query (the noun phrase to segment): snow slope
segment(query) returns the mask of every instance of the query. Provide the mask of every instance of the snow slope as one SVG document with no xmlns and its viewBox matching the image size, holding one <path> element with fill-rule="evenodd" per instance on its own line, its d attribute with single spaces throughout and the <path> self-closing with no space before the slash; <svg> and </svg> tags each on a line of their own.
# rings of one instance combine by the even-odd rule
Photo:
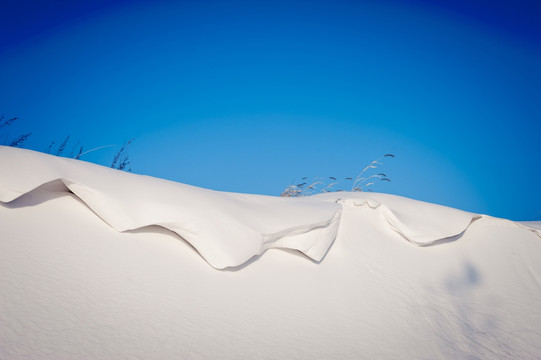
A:
<svg viewBox="0 0 541 360">
<path fill-rule="evenodd" d="M 20 149 L 0 147 L 0 332 L 0 359 L 87 359 L 213 359 L 319 359 L 447 359 L 452 358 L 541 359 L 541 232 L 539 224 L 511 222 L 390 195 L 371 193 L 332 193 L 303 198 L 285 198 L 217 192 Z"/>
</svg>

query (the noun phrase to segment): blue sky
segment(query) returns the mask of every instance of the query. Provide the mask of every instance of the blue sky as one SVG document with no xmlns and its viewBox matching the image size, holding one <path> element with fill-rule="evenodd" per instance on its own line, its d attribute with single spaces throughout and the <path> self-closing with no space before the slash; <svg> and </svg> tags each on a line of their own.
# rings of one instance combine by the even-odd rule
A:
<svg viewBox="0 0 541 360">
<path fill-rule="evenodd" d="M 88 149 L 135 139 L 129 150 L 133 171 L 218 190 L 277 195 L 287 186 L 305 177 L 355 177 L 365 165 L 387 153 L 395 154 L 379 168 L 393 181 L 378 183 L 372 189 L 514 220 L 541 220 L 541 140 L 541 23 L 541 6 L 532 1 L 495 2 L 481 1 L 227 1 L 3 1 L 0 7 L 0 114 L 21 119 L 9 129 L 9 137 L 32 130 L 27 148 L 44 151 L 51 141 L 61 142 L 68 134 Z M 108 166 L 116 148 L 106 148 L 86 155 L 87 160 Z"/>
</svg>

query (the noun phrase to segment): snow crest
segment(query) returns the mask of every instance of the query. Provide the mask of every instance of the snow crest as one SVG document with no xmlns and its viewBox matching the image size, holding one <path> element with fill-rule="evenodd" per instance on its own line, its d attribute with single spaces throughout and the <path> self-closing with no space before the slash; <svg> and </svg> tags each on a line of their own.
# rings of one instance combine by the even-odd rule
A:
<svg viewBox="0 0 541 360">
<path fill-rule="evenodd" d="M 0 146 L 0 202 L 15 204 L 25 195 L 37 190 L 71 192 L 91 209 L 100 218 L 117 231 L 133 230 L 152 225 L 162 226 L 174 232 L 191 244 L 210 265 L 218 269 L 239 266 L 270 248 L 285 248 L 298 250 L 315 261 L 321 261 L 336 238 L 340 224 L 342 211 L 345 207 L 369 207 L 381 213 L 390 227 L 412 243 L 419 245 L 426 245 L 461 234 L 478 215 L 442 206 L 391 195 L 374 193 L 330 193 L 301 198 L 284 198 L 268 196 L 219 192 L 152 177 L 124 172 L 78 160 L 63 158 L 28 150 Z"/>
</svg>

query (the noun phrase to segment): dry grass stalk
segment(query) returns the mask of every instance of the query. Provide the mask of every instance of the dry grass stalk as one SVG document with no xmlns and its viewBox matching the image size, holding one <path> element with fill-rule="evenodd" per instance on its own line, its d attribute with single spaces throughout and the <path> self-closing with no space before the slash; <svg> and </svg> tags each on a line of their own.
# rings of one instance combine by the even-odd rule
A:
<svg viewBox="0 0 541 360">
<path fill-rule="evenodd" d="M 120 170 L 131 171 L 129 157 L 127 154 L 127 147 L 135 139 L 130 139 L 128 142 L 124 143 L 120 149 L 115 155 L 112 162 L 111 167 Z M 67 157 L 79 159 L 84 155 L 100 149 L 116 146 L 117 145 L 107 145 L 94 148 L 90 150 L 84 151 L 80 142 L 76 142 L 72 147 L 72 149 Z M 24 143 L 32 133 L 29 133 L 20 135 L 11 140 L 8 140 L 8 135 L 3 135 L 3 141 L 0 137 L 0 144 L 1 144 L 13 147 L 22 147 Z M 70 136 L 68 135 L 55 150 L 54 149 L 55 141 L 51 142 L 45 152 L 50 154 L 54 151 L 54 154 L 58 156 L 66 156 L 68 144 L 70 140 Z M 10 126 L 20 118 L 15 117 L 6 119 L 2 114 L 0 117 L 0 129 Z"/>
<path fill-rule="evenodd" d="M 344 191 L 341 189 L 335 189 L 335 187 L 339 182 L 336 177 L 331 176 L 326 179 L 320 178 L 316 178 L 307 186 L 306 177 L 302 178 L 304 182 L 294 185 L 290 185 L 284 189 L 280 196 L 283 197 L 301 197 L 313 195 L 317 193 L 328 192 L 335 192 Z M 373 161 L 361 171 L 354 181 L 351 177 L 346 177 L 344 181 L 353 181 L 351 188 L 352 192 L 371 191 L 372 190 L 367 188 L 374 185 L 376 180 L 391 182 L 385 173 L 381 173 L 369 175 L 368 173 L 370 170 L 378 168 L 382 164 L 381 160 L 386 157 L 396 157 L 392 154 L 387 154 Z"/>
</svg>

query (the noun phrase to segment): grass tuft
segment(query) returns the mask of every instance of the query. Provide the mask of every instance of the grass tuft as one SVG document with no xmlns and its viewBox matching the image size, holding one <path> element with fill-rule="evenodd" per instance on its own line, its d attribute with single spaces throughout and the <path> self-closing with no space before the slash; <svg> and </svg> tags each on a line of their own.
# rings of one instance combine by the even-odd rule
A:
<svg viewBox="0 0 541 360">
<path fill-rule="evenodd" d="M 290 185 L 284 189 L 280 196 L 283 197 L 301 197 L 313 195 L 319 193 L 345 191 L 341 188 L 334 190 L 336 186 L 340 184 L 336 177 L 331 176 L 325 179 L 321 178 L 316 178 L 307 187 L 306 185 L 310 182 L 303 182 L 296 185 Z M 381 160 L 386 157 L 396 157 L 392 154 L 385 154 L 385 155 L 376 160 L 373 161 L 361 171 L 355 179 L 352 177 L 348 177 L 344 178 L 345 183 L 352 182 L 351 189 L 352 192 L 371 191 L 373 190 L 368 188 L 373 185 L 378 181 L 383 181 L 392 182 L 385 173 L 369 174 L 373 169 L 377 169 L 382 164 Z M 303 181 L 309 179 L 306 177 L 302 177 Z"/>
<path fill-rule="evenodd" d="M 112 162 L 111 167 L 120 170 L 124 170 L 126 171 L 131 172 L 131 167 L 129 167 L 130 164 L 129 157 L 127 154 L 127 147 L 131 144 L 134 139 L 130 139 L 130 140 L 123 144 L 119 151 L 118 151 L 114 157 Z"/>
<path fill-rule="evenodd" d="M 51 142 L 45 151 L 45 153 L 60 156 L 65 156 L 70 158 L 79 159 L 86 154 L 104 148 L 117 146 L 115 145 L 107 145 L 98 147 L 85 151 L 83 145 L 78 141 L 71 147 L 71 151 L 66 155 L 67 150 L 70 139 L 70 135 L 68 135 L 55 150 L 55 141 Z M 115 155 L 111 167 L 120 170 L 131 171 L 129 156 L 127 154 L 127 146 L 132 143 L 134 139 L 130 139 L 129 141 L 123 144 L 119 151 Z M 0 144 L 12 147 L 22 147 L 25 142 L 32 133 L 30 132 L 16 137 L 13 139 L 9 140 L 7 134 L 3 135 L 0 134 Z M 11 126 L 16 121 L 20 119 L 16 117 L 10 118 L 6 118 L 2 114 L 0 117 L 0 129 Z"/>
<path fill-rule="evenodd" d="M 13 139 L 9 140 L 8 134 L 4 134 L 1 144 L 8 146 L 15 147 L 22 147 L 26 140 L 30 137 L 32 133 L 31 132 L 25 134 L 19 135 Z M 15 121 L 20 120 L 17 117 L 7 118 L 6 119 L 4 115 L 0 115 L 0 129 L 11 126 Z"/>
</svg>

